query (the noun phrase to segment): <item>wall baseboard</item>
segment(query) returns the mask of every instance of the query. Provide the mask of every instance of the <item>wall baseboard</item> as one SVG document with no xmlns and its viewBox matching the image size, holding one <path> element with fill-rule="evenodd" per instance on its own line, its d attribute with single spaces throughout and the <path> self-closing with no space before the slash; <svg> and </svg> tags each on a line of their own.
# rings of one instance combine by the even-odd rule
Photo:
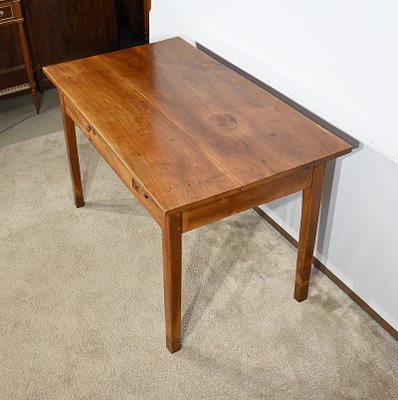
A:
<svg viewBox="0 0 398 400">
<path fill-rule="evenodd" d="M 344 292 L 372 318 L 395 339 L 398 341 L 398 331 L 386 321 L 374 310 L 336 276 L 320 261 L 315 256 L 313 259 L 313 265 L 322 272 L 335 284 Z M 258 207 L 253 209 L 268 223 L 284 237 L 288 241 L 297 248 L 299 243 L 284 229 L 266 213 Z"/>
</svg>

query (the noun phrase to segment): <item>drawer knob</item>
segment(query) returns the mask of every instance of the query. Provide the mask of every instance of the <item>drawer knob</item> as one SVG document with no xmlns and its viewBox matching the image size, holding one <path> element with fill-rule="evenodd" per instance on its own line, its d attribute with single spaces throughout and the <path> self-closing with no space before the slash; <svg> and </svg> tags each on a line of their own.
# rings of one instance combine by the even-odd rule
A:
<svg viewBox="0 0 398 400">
<path fill-rule="evenodd" d="M 91 125 L 87 125 L 86 128 L 87 132 L 93 132 L 91 133 L 95 134 L 95 131 L 93 129 Z"/>
<path fill-rule="evenodd" d="M 0 17 L 2 17 L 3 16 L 5 12 L 4 11 L 0 11 Z"/>
</svg>

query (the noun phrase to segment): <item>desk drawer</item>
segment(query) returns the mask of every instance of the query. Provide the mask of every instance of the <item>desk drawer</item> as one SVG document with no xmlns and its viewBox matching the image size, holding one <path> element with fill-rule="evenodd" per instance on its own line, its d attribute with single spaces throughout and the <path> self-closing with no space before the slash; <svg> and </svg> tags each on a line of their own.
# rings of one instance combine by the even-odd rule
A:
<svg viewBox="0 0 398 400">
<path fill-rule="evenodd" d="M 11 4 L 7 5 L 1 5 L 1 2 L 0 5 L 0 24 L 5 23 L 7 23 L 14 19 L 14 15 L 12 6 Z"/>
<path fill-rule="evenodd" d="M 157 204 L 130 170 L 128 170 L 124 164 L 100 135 L 96 131 L 87 120 L 85 117 L 66 96 L 63 96 L 63 100 L 67 113 L 82 131 L 83 133 L 100 154 L 108 163 L 127 187 L 134 195 L 137 199 L 148 211 L 159 225 L 162 225 L 163 212 L 162 212 Z"/>
</svg>

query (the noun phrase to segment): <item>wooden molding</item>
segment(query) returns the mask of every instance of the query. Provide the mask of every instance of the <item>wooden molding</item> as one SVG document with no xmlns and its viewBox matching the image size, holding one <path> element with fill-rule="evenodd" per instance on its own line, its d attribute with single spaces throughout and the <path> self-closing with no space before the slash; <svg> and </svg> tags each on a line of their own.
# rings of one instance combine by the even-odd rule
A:
<svg viewBox="0 0 398 400">
<path fill-rule="evenodd" d="M 344 292 L 358 305 L 372 318 L 383 328 L 396 340 L 398 341 L 398 331 L 385 320 L 363 300 L 335 275 L 320 261 L 315 256 L 313 259 L 313 265 L 321 271 Z M 298 248 L 298 242 L 285 230 L 266 213 L 258 207 L 254 208 L 254 209 L 260 216 L 283 236 L 287 240 L 294 246 Z"/>
</svg>

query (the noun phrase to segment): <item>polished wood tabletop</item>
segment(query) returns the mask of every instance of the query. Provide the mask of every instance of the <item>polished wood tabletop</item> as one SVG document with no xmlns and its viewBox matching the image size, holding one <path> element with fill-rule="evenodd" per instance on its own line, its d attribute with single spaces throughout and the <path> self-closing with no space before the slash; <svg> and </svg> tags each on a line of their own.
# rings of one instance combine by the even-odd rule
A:
<svg viewBox="0 0 398 400">
<path fill-rule="evenodd" d="M 308 285 L 326 162 L 351 151 L 351 146 L 283 102 L 179 38 L 56 65 L 45 68 L 45 73 L 59 89 L 76 206 L 84 205 L 74 126 L 77 124 L 126 185 L 162 228 L 163 242 L 167 347 L 173 352 L 180 348 L 181 313 L 181 234 L 195 228 L 288 194 L 303 190 L 303 208 L 295 292 L 296 299 L 300 301 L 307 297 Z"/>
</svg>

